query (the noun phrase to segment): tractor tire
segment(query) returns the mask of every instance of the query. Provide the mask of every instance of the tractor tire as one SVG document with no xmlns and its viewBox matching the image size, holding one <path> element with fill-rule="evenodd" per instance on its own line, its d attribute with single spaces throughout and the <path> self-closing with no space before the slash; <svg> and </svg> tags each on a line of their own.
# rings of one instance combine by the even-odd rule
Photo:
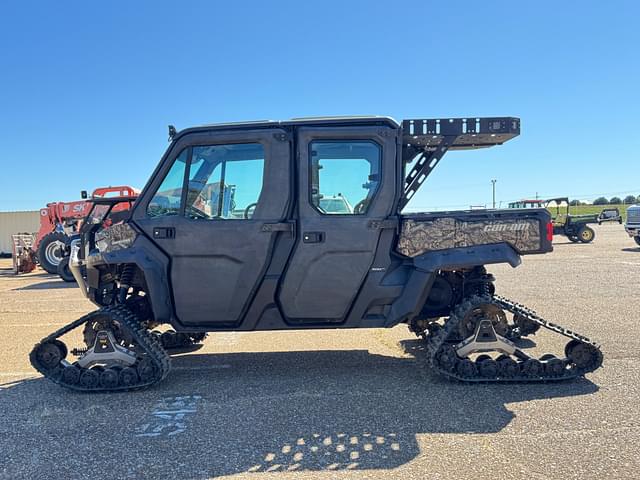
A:
<svg viewBox="0 0 640 480">
<path fill-rule="evenodd" d="M 636 244 L 640 246 L 640 236 L 636 236 L 635 238 L 634 236 L 634 239 L 636 243 Z"/>
<path fill-rule="evenodd" d="M 58 272 L 57 268 L 64 256 L 63 251 L 64 246 L 68 240 L 68 236 L 63 233 L 59 232 L 52 232 L 43 237 L 38 247 L 37 254 L 40 265 L 46 271 L 51 274 L 57 274 Z"/>
<path fill-rule="evenodd" d="M 69 267 L 69 261 L 71 257 L 67 256 L 62 259 L 57 268 L 57 272 L 60 278 L 66 282 L 74 282 L 76 281 Z"/>
<path fill-rule="evenodd" d="M 594 240 L 595 236 L 595 231 L 586 225 L 579 229 L 578 236 L 580 242 L 585 243 L 590 243 Z"/>
</svg>

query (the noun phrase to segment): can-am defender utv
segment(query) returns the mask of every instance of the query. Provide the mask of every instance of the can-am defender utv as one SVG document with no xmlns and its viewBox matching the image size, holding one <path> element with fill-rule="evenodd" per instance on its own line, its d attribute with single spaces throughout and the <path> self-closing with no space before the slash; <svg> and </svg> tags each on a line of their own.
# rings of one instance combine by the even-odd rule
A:
<svg viewBox="0 0 640 480">
<path fill-rule="evenodd" d="M 585 337 L 546 321 L 524 306 L 495 295 L 494 280 L 484 266 L 497 263 L 520 264 L 522 255 L 551 252 L 552 230 L 549 213 L 543 209 L 491 210 L 404 214 L 400 213 L 448 150 L 476 149 L 501 144 L 520 134 L 519 118 L 417 119 L 398 123 L 387 117 L 348 117 L 213 125 L 177 131 L 170 126 L 170 146 L 137 200 L 127 221 L 104 228 L 104 221 L 120 200 L 97 200 L 72 248 L 71 267 L 83 293 L 100 308 L 44 338 L 31 352 L 31 362 L 44 376 L 69 389 L 88 391 L 109 391 L 139 388 L 155 384 L 167 376 L 171 361 L 152 329 L 167 323 L 178 332 L 193 332 L 392 327 L 402 322 L 425 341 L 429 365 L 442 375 L 468 382 L 522 382 L 561 380 L 582 376 L 602 365 L 601 349 Z M 563 354 L 532 357 L 517 346 L 519 337 L 536 333 L 541 327 L 567 338 Z M 70 352 L 59 337 L 82 326 L 85 345 Z"/>
</svg>

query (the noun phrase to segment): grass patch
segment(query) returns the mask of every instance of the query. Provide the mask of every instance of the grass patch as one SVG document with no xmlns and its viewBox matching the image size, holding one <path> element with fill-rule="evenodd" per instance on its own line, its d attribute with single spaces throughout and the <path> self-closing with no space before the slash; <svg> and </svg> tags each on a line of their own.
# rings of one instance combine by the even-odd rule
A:
<svg viewBox="0 0 640 480">
<path fill-rule="evenodd" d="M 618 208 L 621 214 L 624 222 L 626 219 L 626 211 L 629 205 L 582 205 L 578 206 L 570 206 L 569 211 L 570 215 L 586 215 L 599 214 L 603 210 L 609 208 Z M 547 208 L 551 214 L 555 216 L 557 211 L 555 205 Z M 560 213 L 563 214 L 566 212 L 566 206 L 560 206 Z"/>
</svg>

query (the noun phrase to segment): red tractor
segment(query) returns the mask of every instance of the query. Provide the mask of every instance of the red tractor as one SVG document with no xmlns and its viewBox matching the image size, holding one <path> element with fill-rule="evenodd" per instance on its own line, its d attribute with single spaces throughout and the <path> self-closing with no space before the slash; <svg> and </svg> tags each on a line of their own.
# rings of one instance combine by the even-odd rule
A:
<svg viewBox="0 0 640 480">
<path fill-rule="evenodd" d="M 109 197 L 135 197 L 139 193 L 130 186 L 117 186 L 115 187 L 104 187 L 95 189 L 89 199 L 85 191 L 81 192 L 83 200 L 68 202 L 60 202 L 50 203 L 44 208 L 40 210 L 40 227 L 35 240 L 34 247 L 41 267 L 49 273 L 58 274 L 58 266 L 64 257 L 65 246 L 68 242 L 69 236 L 77 232 L 83 219 L 92 207 L 91 199 Z M 127 210 L 128 206 L 124 203 L 115 207 L 115 209 Z"/>
</svg>

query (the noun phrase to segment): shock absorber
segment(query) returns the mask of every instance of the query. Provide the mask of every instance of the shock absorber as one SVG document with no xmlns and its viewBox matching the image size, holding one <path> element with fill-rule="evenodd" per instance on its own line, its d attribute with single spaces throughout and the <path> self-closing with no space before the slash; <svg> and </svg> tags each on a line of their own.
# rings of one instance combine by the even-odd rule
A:
<svg viewBox="0 0 640 480">
<path fill-rule="evenodd" d="M 491 296 L 495 293 L 495 289 L 493 283 L 495 280 L 493 276 L 487 272 L 485 266 L 477 266 L 472 271 L 465 274 L 464 285 L 465 295 L 486 295 Z"/>
<path fill-rule="evenodd" d="M 122 304 L 126 301 L 127 295 L 133 279 L 135 272 L 135 266 L 131 264 L 125 264 L 122 269 L 120 277 L 120 285 L 118 293 L 118 302 Z"/>
</svg>

